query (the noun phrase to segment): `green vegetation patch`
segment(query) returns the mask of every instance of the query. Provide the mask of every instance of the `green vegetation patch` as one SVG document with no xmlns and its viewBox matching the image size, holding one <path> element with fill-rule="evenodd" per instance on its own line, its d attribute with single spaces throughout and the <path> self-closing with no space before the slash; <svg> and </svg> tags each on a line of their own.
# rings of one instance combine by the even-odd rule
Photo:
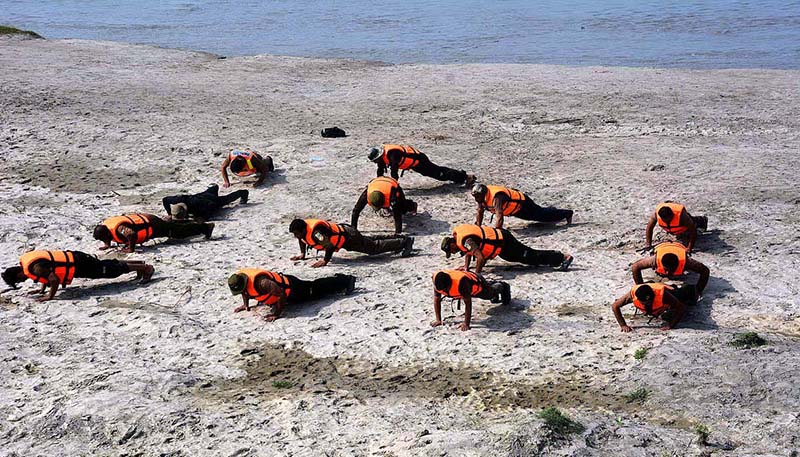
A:
<svg viewBox="0 0 800 457">
<path fill-rule="evenodd" d="M 697 436 L 699 443 L 703 445 L 707 445 L 709 436 L 710 435 L 710 431 L 707 426 L 701 424 L 695 425 L 694 431 Z"/>
<path fill-rule="evenodd" d="M 748 349 L 763 346 L 769 344 L 766 340 L 760 336 L 755 332 L 747 332 L 743 333 L 736 334 L 733 340 L 730 344 L 735 347 L 743 349 Z"/>
<path fill-rule="evenodd" d="M 635 360 L 640 360 L 644 358 L 647 354 L 649 350 L 648 348 L 640 348 L 635 351 L 634 356 Z"/>
<path fill-rule="evenodd" d="M 43 38 L 38 34 L 32 31 L 23 30 L 8 26 L 0 25 L 0 35 L 25 35 L 34 38 Z"/>
<path fill-rule="evenodd" d="M 558 435 L 565 436 L 574 433 L 580 433 L 584 431 L 585 427 L 581 424 L 573 420 L 564 414 L 558 409 L 554 407 L 548 407 L 538 412 L 537 416 L 544 421 L 546 427 L 552 432 Z"/>
<path fill-rule="evenodd" d="M 651 393 L 651 391 L 643 387 L 641 387 L 625 395 L 625 398 L 628 403 L 644 403 Z"/>
<path fill-rule="evenodd" d="M 289 381 L 282 380 L 272 381 L 272 385 L 274 388 L 281 389 L 287 389 L 293 387 L 293 383 Z"/>
</svg>

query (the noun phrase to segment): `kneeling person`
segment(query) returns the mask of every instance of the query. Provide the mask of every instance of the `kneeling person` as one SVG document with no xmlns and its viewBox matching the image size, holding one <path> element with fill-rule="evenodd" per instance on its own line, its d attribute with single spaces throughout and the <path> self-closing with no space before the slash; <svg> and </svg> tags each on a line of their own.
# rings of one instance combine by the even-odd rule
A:
<svg viewBox="0 0 800 457">
<path fill-rule="evenodd" d="M 279 317 L 286 305 L 321 299 L 339 292 L 343 292 L 347 295 L 351 294 L 354 290 L 356 278 L 350 275 L 337 274 L 331 277 L 322 278 L 312 281 L 301 280 L 291 275 L 286 275 L 265 270 L 248 268 L 240 270 L 228 278 L 228 284 L 231 291 L 234 295 L 242 295 L 243 301 L 242 305 L 234 309 L 234 313 L 250 310 L 249 299 L 256 300 L 258 305 L 272 306 L 272 312 L 264 318 L 268 321 L 273 321 Z"/>
<path fill-rule="evenodd" d="M 654 249 L 654 255 L 640 260 L 636 262 L 632 265 L 632 273 L 635 284 L 643 284 L 642 270 L 647 269 L 653 269 L 660 276 L 670 278 L 681 276 L 686 271 L 692 271 L 698 273 L 699 277 L 696 287 L 698 295 L 701 295 L 708 281 L 710 273 L 709 269 L 704 264 L 691 258 L 686 247 L 679 243 L 669 242 L 665 242 L 657 245 Z"/>
<path fill-rule="evenodd" d="M 102 278 L 115 278 L 130 272 L 136 272 L 136 279 L 140 279 L 143 284 L 150 280 L 154 272 L 154 268 L 141 261 L 100 260 L 94 256 L 78 251 L 40 251 L 27 252 L 20 257 L 20 265 L 8 268 L 2 273 L 3 280 L 11 287 L 17 289 L 16 284 L 29 279 L 42 284 L 38 294 L 43 294 L 49 285 L 49 294 L 37 300 L 44 301 L 53 299 L 60 284 L 64 289 L 75 278 L 97 279 Z"/>
<path fill-rule="evenodd" d="M 362 193 L 353 209 L 351 219 L 351 224 L 353 228 L 357 229 L 358 221 L 360 214 L 368 203 L 375 211 L 387 210 L 393 215 L 396 235 L 402 233 L 402 222 L 403 214 L 409 213 L 414 214 L 417 210 L 417 206 L 416 202 L 406 199 L 403 191 L 396 179 L 385 177 L 378 177 L 371 180 L 367 187 Z"/>
<path fill-rule="evenodd" d="M 534 266 L 548 265 L 566 272 L 573 260 L 572 256 L 558 251 L 548 250 L 538 250 L 525 246 L 514 237 L 508 230 L 468 224 L 463 224 L 454 228 L 452 235 L 444 238 L 440 248 L 445 252 L 448 259 L 453 254 L 460 251 L 465 255 L 465 265 L 459 269 L 469 270 L 472 257 L 476 259 L 475 273 L 480 273 L 487 260 L 497 257 L 507 261 Z"/>
<path fill-rule="evenodd" d="M 230 167 L 232 173 L 240 177 L 246 177 L 258 174 L 258 178 L 252 187 L 257 187 L 265 181 L 268 172 L 274 171 L 273 159 L 269 156 L 263 157 L 259 154 L 249 149 L 232 151 L 221 165 L 221 171 L 223 179 L 223 187 L 228 188 L 230 184 L 226 168 Z"/>
<path fill-rule="evenodd" d="M 567 224 L 571 224 L 574 211 L 549 207 L 542 207 L 538 205 L 527 195 L 521 192 L 507 187 L 477 184 L 472 189 L 471 193 L 478 205 L 476 220 L 476 225 L 482 225 L 485 210 L 487 210 L 496 216 L 495 228 L 503 228 L 504 216 L 513 216 L 524 220 L 553 223 L 565 220 Z"/>
<path fill-rule="evenodd" d="M 687 304 L 695 304 L 697 299 L 696 288 L 691 285 L 676 287 L 661 283 L 647 283 L 633 286 L 630 291 L 615 301 L 612 305 L 613 312 L 622 332 L 628 332 L 632 331 L 622 315 L 621 309 L 624 305 L 633 303 L 636 308 L 643 312 L 646 316 L 659 317 L 667 311 L 671 314 L 670 319 L 666 324 L 662 325 L 661 330 L 669 330 L 675 327 L 683 318 L 687 309 Z"/>
<path fill-rule="evenodd" d="M 135 246 L 151 239 L 166 237 L 172 239 L 181 239 L 199 235 L 203 235 L 208 240 L 211 236 L 215 225 L 210 223 L 166 221 L 152 214 L 132 214 L 108 218 L 94 228 L 93 238 L 104 242 L 101 250 L 110 249 L 112 241 L 127 246 L 119 252 L 134 252 Z"/>
<path fill-rule="evenodd" d="M 336 251 L 343 249 L 373 255 L 390 252 L 400 252 L 402 257 L 410 256 L 413 248 L 414 238 L 409 236 L 399 235 L 380 237 L 371 237 L 363 235 L 354 227 L 344 224 L 334 224 L 327 221 L 312 219 L 295 219 L 290 223 L 289 231 L 298 239 L 301 255 L 292 257 L 291 260 L 304 260 L 308 249 L 311 248 L 325 252 L 324 258 L 314 263 L 311 267 L 321 267 L 327 265 Z"/>
<path fill-rule="evenodd" d="M 472 305 L 471 301 L 472 297 L 489 300 L 493 303 L 509 304 L 511 299 L 510 285 L 506 282 L 494 281 L 488 281 L 482 276 L 475 273 L 456 270 L 442 270 L 433 274 L 434 292 L 434 306 L 435 320 L 430 325 L 434 327 L 442 325 L 441 310 L 441 301 L 443 296 L 463 300 L 465 305 L 464 322 L 458 327 L 463 331 L 470 329 Z"/>
</svg>

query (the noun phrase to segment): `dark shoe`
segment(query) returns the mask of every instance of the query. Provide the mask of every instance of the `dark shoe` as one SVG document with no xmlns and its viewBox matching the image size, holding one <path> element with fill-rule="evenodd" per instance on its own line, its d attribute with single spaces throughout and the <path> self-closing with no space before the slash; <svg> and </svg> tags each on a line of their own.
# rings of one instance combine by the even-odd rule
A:
<svg viewBox="0 0 800 457">
<path fill-rule="evenodd" d="M 148 265 L 146 270 L 142 274 L 140 279 L 142 284 L 143 283 L 147 283 L 151 280 L 155 270 L 153 266 L 149 265 Z"/>
<path fill-rule="evenodd" d="M 243 204 L 247 204 L 249 196 L 249 191 L 245 190 L 244 189 L 244 194 L 240 199 L 240 203 Z"/>
<path fill-rule="evenodd" d="M 345 275 L 348 277 L 349 281 L 346 288 L 345 293 L 345 295 L 352 295 L 355 289 L 356 277 L 352 275 Z"/>
<path fill-rule="evenodd" d="M 511 300 L 511 289 L 509 284 L 505 282 L 502 283 L 501 297 L 501 301 L 502 305 L 506 306 L 510 304 Z"/>
<path fill-rule="evenodd" d="M 208 223 L 204 225 L 203 233 L 206 240 L 207 240 L 211 238 L 215 225 L 214 223 Z"/>
<path fill-rule="evenodd" d="M 708 230 L 707 229 L 708 218 L 704 216 L 701 216 L 697 218 L 697 224 L 696 224 L 699 229 L 704 232 Z"/>
<path fill-rule="evenodd" d="M 573 217 L 574 211 L 570 210 L 569 209 L 569 214 L 566 218 L 566 224 L 568 225 L 572 224 Z"/>
<path fill-rule="evenodd" d="M 469 173 L 466 177 L 465 183 L 464 186 L 468 188 L 473 186 L 476 181 L 476 179 L 475 175 L 470 175 Z"/>
<path fill-rule="evenodd" d="M 414 237 L 407 237 L 405 240 L 402 250 L 401 255 L 401 257 L 408 257 L 412 255 L 413 246 L 414 242 Z"/>
<path fill-rule="evenodd" d="M 574 259 L 572 255 L 567 255 L 563 261 L 558 269 L 560 271 L 567 271 L 572 263 Z"/>
</svg>

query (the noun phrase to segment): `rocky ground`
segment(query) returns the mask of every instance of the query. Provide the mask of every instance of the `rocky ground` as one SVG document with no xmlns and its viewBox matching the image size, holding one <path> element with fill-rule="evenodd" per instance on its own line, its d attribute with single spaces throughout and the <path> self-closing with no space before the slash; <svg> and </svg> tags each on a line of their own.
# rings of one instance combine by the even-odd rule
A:
<svg viewBox="0 0 800 457">
<path fill-rule="evenodd" d="M 156 280 L 145 287 L 128 280 L 77 280 L 50 303 L 36 303 L 21 290 L 0 294 L 0 455 L 477 455 L 788 456 L 800 449 L 800 326 L 797 278 L 800 248 L 797 181 L 800 116 L 799 72 L 747 70 L 703 71 L 520 65 L 406 65 L 264 56 L 226 59 L 207 54 L 112 43 L 1 38 L 0 47 L 0 260 L 6 268 L 28 249 L 72 249 L 112 257 L 147 260 L 156 266 Z M 507 227 L 529 246 L 567 250 L 577 258 L 571 271 L 527 270 L 494 260 L 486 270 L 488 277 L 510 281 L 514 298 L 511 308 L 477 301 L 471 332 L 456 330 L 460 312 L 445 305 L 446 327 L 432 328 L 431 272 L 461 262 L 444 258 L 438 244 L 453 225 L 474 219 L 474 206 L 465 189 L 408 173 L 400 180 L 408 195 L 419 202 L 420 214 L 406 219 L 406 232 L 415 235 L 419 254 L 407 259 L 340 253 L 322 270 L 289 260 L 298 247 L 286 228 L 292 218 L 314 216 L 347 223 L 353 203 L 376 170 L 365 158 L 368 146 L 383 142 L 411 143 L 439 163 L 475 172 L 483 182 L 516 186 L 540 202 L 576 209 L 573 226 L 545 226 L 507 218 Z M 663 333 L 656 322 L 636 318 L 634 333 L 621 334 L 608 306 L 632 284 L 628 265 L 639 258 L 648 214 L 665 198 L 685 203 L 692 213 L 708 215 L 710 230 L 699 239 L 696 256 L 713 274 L 703 300 L 677 329 Z M 199 191 L 220 180 L 218 166 L 230 148 L 248 146 L 273 156 L 278 169 L 266 186 L 252 191 L 249 204 L 226 211 L 210 241 L 149 242 L 136 254 L 102 253 L 90 230 L 104 217 L 132 211 L 160 213 L 163 195 Z M 243 266 L 260 266 L 310 279 L 339 272 L 358 275 L 357 293 L 289 310 L 283 318 L 267 324 L 255 313 L 232 314 L 239 301 L 226 290 L 226 276 Z M 563 432 L 536 413 L 552 405 L 583 426 Z M 751 350 L 730 345 L 737 333 L 756 330 L 769 344 Z M 389 232 L 392 222 L 366 211 L 360 228 L 369 233 Z M 337 124 L 349 137 L 323 140 L 318 130 Z M 710 431 L 705 444 L 699 439 L 698 426 Z"/>
</svg>

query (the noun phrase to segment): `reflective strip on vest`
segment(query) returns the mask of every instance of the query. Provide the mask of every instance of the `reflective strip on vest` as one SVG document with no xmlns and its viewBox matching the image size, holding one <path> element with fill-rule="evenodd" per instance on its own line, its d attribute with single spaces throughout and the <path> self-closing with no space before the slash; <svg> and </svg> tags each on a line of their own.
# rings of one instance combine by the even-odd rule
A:
<svg viewBox="0 0 800 457">
<path fill-rule="evenodd" d="M 233 150 L 229 155 L 229 161 L 232 162 L 236 158 L 240 157 L 246 159 L 246 168 L 237 172 L 232 172 L 236 175 L 240 177 L 244 177 L 252 175 L 258 172 L 252 162 L 255 157 L 260 157 L 255 152 L 251 151 Z"/>
<path fill-rule="evenodd" d="M 49 263 L 51 270 L 58 279 L 60 285 L 65 286 L 71 283 L 74 277 L 75 271 L 75 266 L 74 255 L 72 251 L 31 251 L 20 256 L 20 265 L 25 275 L 34 281 L 49 285 L 49 281 L 47 277 L 39 277 L 30 271 L 30 267 L 35 263 L 39 261 L 44 261 Z"/>
</svg>

